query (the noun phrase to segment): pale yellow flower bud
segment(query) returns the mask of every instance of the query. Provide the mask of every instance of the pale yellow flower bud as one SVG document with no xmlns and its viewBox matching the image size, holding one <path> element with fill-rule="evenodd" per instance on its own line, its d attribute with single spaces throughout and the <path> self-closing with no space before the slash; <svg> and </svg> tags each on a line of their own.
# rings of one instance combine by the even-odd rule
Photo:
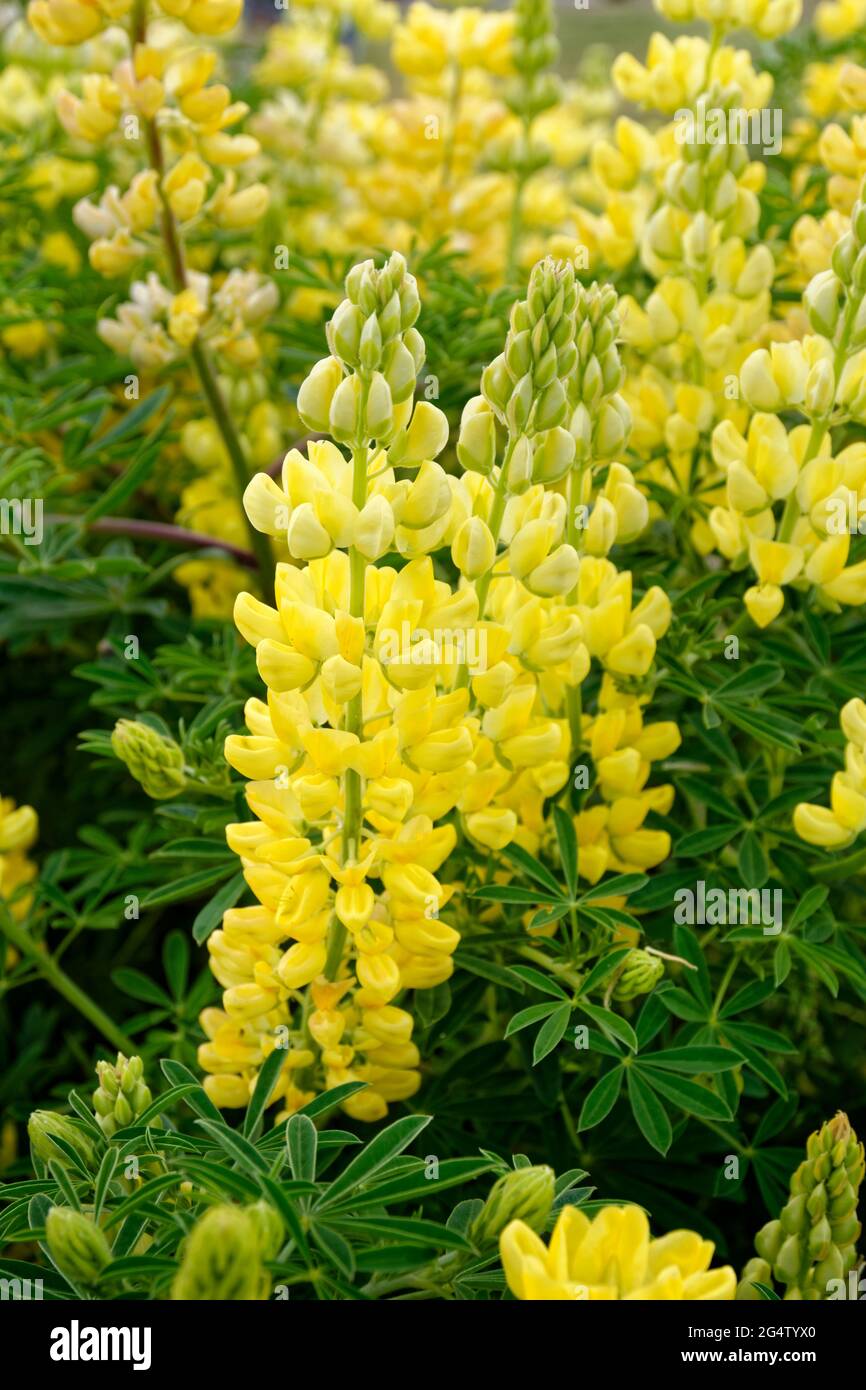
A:
<svg viewBox="0 0 866 1390">
<path fill-rule="evenodd" d="M 321 433 L 328 432 L 331 408 L 335 394 L 343 379 L 343 370 L 339 362 L 332 356 L 317 362 L 299 389 L 297 401 L 298 413 L 308 429 Z"/>
<path fill-rule="evenodd" d="M 866 704 L 862 699 L 853 698 L 844 705 L 840 714 L 840 722 L 842 730 L 846 738 L 860 749 L 866 751 Z"/>
<path fill-rule="evenodd" d="M 470 580 L 478 578 L 490 570 L 495 560 L 496 550 L 495 542 L 488 526 L 481 518 L 473 516 L 467 519 L 460 527 L 451 548 L 452 559 L 457 568 Z"/>
</svg>

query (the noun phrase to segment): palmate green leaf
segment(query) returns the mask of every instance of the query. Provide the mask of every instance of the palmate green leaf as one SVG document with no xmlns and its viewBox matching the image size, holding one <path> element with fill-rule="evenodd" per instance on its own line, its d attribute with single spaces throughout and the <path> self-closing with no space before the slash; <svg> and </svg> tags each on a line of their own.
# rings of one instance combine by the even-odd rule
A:
<svg viewBox="0 0 866 1390">
<path fill-rule="evenodd" d="M 743 820 L 742 814 L 736 805 L 722 793 L 717 785 L 698 776 L 686 776 L 678 779 L 678 788 L 687 795 L 692 796 L 702 804 L 709 806 L 718 815 L 738 823 Z"/>
<path fill-rule="evenodd" d="M 697 1117 L 710 1120 L 731 1121 L 733 1117 L 728 1107 L 720 1097 L 706 1088 L 672 1073 L 667 1073 L 641 1063 L 640 1074 L 659 1095 L 672 1102 L 688 1113 Z"/>
<path fill-rule="evenodd" d="M 559 850 L 560 858 L 570 896 L 573 900 L 577 892 L 578 870 L 578 847 L 573 821 L 563 808 L 557 805 L 553 809 L 554 826 Z"/>
<path fill-rule="evenodd" d="M 309 1230 L 314 1241 L 329 1261 L 337 1267 L 348 1279 L 353 1279 L 355 1272 L 355 1261 L 351 1246 L 338 1231 L 318 1220 L 314 1220 Z"/>
<path fill-rule="evenodd" d="M 624 1018 L 610 1010 L 594 1005 L 589 1004 L 582 998 L 579 1002 L 579 1008 L 590 1017 L 607 1036 L 622 1042 L 633 1052 L 638 1052 L 638 1041 L 633 1028 Z"/>
<path fill-rule="evenodd" d="M 257 1174 L 255 1180 L 229 1167 L 226 1163 L 197 1158 L 185 1157 L 184 1162 L 184 1171 L 204 1187 L 211 1190 L 218 1199 L 222 1200 L 227 1192 L 244 1202 L 256 1200 L 259 1193 L 257 1182 L 261 1175 Z"/>
<path fill-rule="evenodd" d="M 732 836 L 732 828 L 729 822 L 721 826 L 710 827 L 689 833 L 676 842 L 673 848 L 673 855 L 678 858 L 697 858 L 702 856 L 730 843 Z"/>
<path fill-rule="evenodd" d="M 425 1163 L 420 1160 L 412 1172 L 376 1184 L 369 1191 L 353 1193 L 351 1204 L 353 1211 L 370 1206 L 384 1206 L 394 1202 L 400 1202 L 429 1197 L 431 1191 L 437 1194 L 450 1187 L 463 1184 L 480 1175 L 489 1173 L 493 1165 L 490 1161 L 470 1158 L 443 1159 L 438 1165 L 438 1171 L 435 1177 L 428 1177 Z"/>
<path fill-rule="evenodd" d="M 267 1170 L 267 1163 L 255 1146 L 240 1134 L 223 1123 L 217 1124 L 205 1119 L 200 1119 L 195 1122 L 235 1161 L 246 1171 L 253 1174 Z"/>
<path fill-rule="evenodd" d="M 820 884 L 816 884 L 809 888 L 797 904 L 787 923 L 787 930 L 792 933 L 801 923 L 806 922 L 823 906 L 829 894 L 829 889 Z"/>
<path fill-rule="evenodd" d="M 632 1067 L 628 1069 L 627 1082 L 627 1091 L 633 1115 L 638 1126 L 650 1146 L 663 1155 L 667 1153 L 672 1141 L 672 1129 L 666 1110 L 641 1073 Z"/>
<path fill-rule="evenodd" d="M 720 1011 L 719 1018 L 726 1019 L 756 1007 L 765 1001 L 774 991 L 774 985 L 772 981 L 766 980 L 755 980 L 739 990 Z"/>
<path fill-rule="evenodd" d="M 354 1081 L 344 1083 L 323 1092 L 299 1109 L 296 1113 L 310 1118 L 323 1117 L 342 1104 L 344 1100 L 361 1090 L 366 1089 L 366 1082 Z M 279 1130 L 273 1130 L 273 1142 L 282 1143 L 282 1137 Z M 270 1136 L 266 1136 L 261 1142 L 263 1146 L 267 1143 Z"/>
<path fill-rule="evenodd" d="M 405 1243 L 364 1249 L 355 1253 L 356 1268 L 359 1272 L 371 1274 L 382 1273 L 397 1274 L 415 1270 L 435 1259 L 439 1252 L 433 1247 L 421 1247 L 411 1243 Z"/>
<path fill-rule="evenodd" d="M 136 999 L 157 1005 L 170 1011 L 173 1007 L 173 1002 L 167 993 L 155 982 L 138 970 L 130 967 L 122 967 L 111 972 L 111 979 L 116 988 Z"/>
<path fill-rule="evenodd" d="M 593 1128 L 605 1118 L 613 1108 L 621 1092 L 624 1068 L 616 1066 L 598 1080 L 587 1096 L 582 1107 L 577 1127 L 579 1132 Z"/>
<path fill-rule="evenodd" d="M 321 1210 L 341 1200 L 363 1183 L 367 1183 L 384 1164 L 407 1148 L 430 1122 L 433 1116 L 405 1116 L 392 1123 L 373 1138 L 330 1185 L 327 1191 L 316 1205 L 316 1210 Z"/>
<path fill-rule="evenodd" d="M 519 1031 L 547 1017 L 559 1009 L 561 1005 L 546 1002 L 530 1006 L 516 1014 L 510 1019 L 504 1033 L 505 1038 L 512 1036 Z"/>
<path fill-rule="evenodd" d="M 533 916 L 530 926 L 530 930 L 536 931 L 553 923 L 561 920 L 572 911 L 572 905 L 564 902 L 556 906 L 540 910 Z"/>
<path fill-rule="evenodd" d="M 152 1205 L 156 1196 L 170 1188 L 178 1186 L 185 1180 L 182 1171 L 148 1177 L 146 1184 L 110 1211 L 104 1222 L 104 1229 L 112 1227 L 144 1204 Z"/>
<path fill-rule="evenodd" d="M 142 898 L 140 906 L 145 910 L 198 896 L 216 884 L 224 882 L 227 878 L 225 863 L 221 862 L 218 866 L 196 872 L 173 881 L 153 890 Z"/>
<path fill-rule="evenodd" d="M 360 1235 L 390 1237 L 399 1237 L 402 1242 L 424 1246 L 432 1245 L 441 1249 L 471 1251 L 473 1247 L 470 1241 L 458 1231 L 453 1228 L 428 1219 L 387 1216 L 373 1216 L 365 1217 L 351 1216 L 339 1217 L 334 1216 L 329 1218 L 330 1227 L 350 1235 Z"/>
<path fill-rule="evenodd" d="M 588 1171 L 581 1168 L 573 1168 L 559 1175 L 556 1179 L 554 1188 L 556 1196 L 563 1194 L 571 1187 L 578 1183 L 584 1178 L 588 1176 Z"/>
<path fill-rule="evenodd" d="M 176 1260 L 155 1255 L 127 1256 L 114 1260 L 104 1267 L 99 1276 L 100 1285 L 123 1279 L 142 1279 L 149 1280 L 155 1276 L 176 1274 L 178 1266 Z"/>
<path fill-rule="evenodd" d="M 776 948 L 773 959 L 775 988 L 779 988 L 786 980 L 790 972 L 792 961 L 790 949 L 786 941 L 780 940 Z"/>
<path fill-rule="evenodd" d="M 773 662 L 759 661 L 738 672 L 712 692 L 713 699 L 719 697 L 728 698 L 735 695 L 740 699 L 761 694 L 784 681 L 786 672 L 783 667 Z"/>
<path fill-rule="evenodd" d="M 467 971 L 482 978 L 511 990 L 522 993 L 523 985 L 515 977 L 513 971 L 492 962 L 459 949 L 454 957 L 455 965 L 459 968 Z"/>
<path fill-rule="evenodd" d="M 615 948 L 599 959 L 582 981 L 578 990 L 579 997 L 587 994 L 604 982 L 630 952 L 631 947 L 627 946 Z"/>
<path fill-rule="evenodd" d="M 82 519 L 82 525 L 87 526 L 100 517 L 117 510 L 125 500 L 129 497 L 148 479 L 160 457 L 160 440 L 152 438 L 138 453 L 124 473 L 115 480 L 85 513 Z"/>
<path fill-rule="evenodd" d="M 529 984 L 540 991 L 564 1000 L 568 997 L 565 991 L 554 977 L 546 975 L 541 971 L 530 966 L 518 965 L 509 968 L 509 973 L 515 976 L 521 981 Z M 551 965 L 556 963 L 551 959 Z"/>
<path fill-rule="evenodd" d="M 757 1281 L 750 1281 L 752 1287 L 757 1290 L 765 1301 L 780 1301 L 779 1296 L 769 1286 Z"/>
<path fill-rule="evenodd" d="M 174 1086 L 189 1085 L 193 1088 L 184 1098 L 189 1107 L 200 1117 L 208 1119 L 223 1126 L 225 1122 L 220 1112 L 207 1095 L 202 1086 L 200 1081 L 186 1065 L 174 1059 L 163 1059 L 159 1064 L 167 1080 Z"/>
<path fill-rule="evenodd" d="M 834 998 L 838 997 L 839 989 L 839 982 L 835 973 L 823 957 L 823 952 L 820 946 L 805 942 L 793 935 L 789 940 L 789 946 L 797 955 L 801 957 L 825 985 Z"/>
<path fill-rule="evenodd" d="M 746 710 L 732 702 L 716 700 L 716 707 L 725 719 L 767 747 L 777 747 L 796 754 L 802 752 L 798 740 L 799 726 L 784 718 L 775 710 Z"/>
<path fill-rule="evenodd" d="M 52 1144 L 61 1149 L 66 1156 L 71 1167 L 85 1180 L 90 1181 L 91 1175 L 77 1151 L 73 1147 L 62 1135 L 55 1133 L 52 1136 Z"/>
<path fill-rule="evenodd" d="M 178 929 L 169 933 L 164 942 L 162 956 L 167 981 L 175 1000 L 181 1000 L 187 986 L 190 956 L 189 940 L 185 933 Z"/>
<path fill-rule="evenodd" d="M 53 1296 L 68 1292 L 68 1287 L 62 1277 L 54 1268 L 44 1265 L 39 1265 L 26 1261 L 4 1257 L 0 1262 L 0 1278 L 29 1280 L 38 1279 L 44 1285 L 43 1293 Z"/>
<path fill-rule="evenodd" d="M 643 929 L 638 918 L 618 908 L 580 904 L 581 917 L 589 920 L 597 925 L 605 927 L 615 935 L 621 927 L 626 927 L 641 933 Z"/>
<path fill-rule="evenodd" d="M 553 1011 L 539 1030 L 533 1046 L 533 1066 L 537 1064 L 550 1054 L 563 1038 L 571 1018 L 572 1006 L 569 1001 L 555 1006 Z"/>
<path fill-rule="evenodd" d="M 413 995 L 413 1008 L 421 1028 L 430 1028 L 441 1019 L 447 1015 L 451 1007 L 452 997 L 451 987 L 447 980 L 431 988 L 418 991 Z"/>
<path fill-rule="evenodd" d="M 597 884 L 579 897 L 578 902 L 579 906 L 614 896 L 627 896 L 638 892 L 648 884 L 649 880 L 647 876 L 642 874 L 625 874 L 615 876 Z"/>
<path fill-rule="evenodd" d="M 81 1211 L 81 1205 L 73 1183 L 63 1164 L 55 1160 L 49 1160 L 48 1167 L 50 1173 L 65 1200 L 67 1205 L 76 1211 Z"/>
<path fill-rule="evenodd" d="M 245 1138 L 254 1139 L 258 1131 L 262 1118 L 280 1074 L 285 1057 L 283 1049 L 276 1047 L 268 1056 L 259 1071 L 254 1090 L 249 1102 L 243 1124 L 243 1134 Z"/>
<path fill-rule="evenodd" d="M 520 869 L 530 878 L 541 885 L 548 892 L 555 895 L 561 895 L 562 889 L 553 876 L 542 864 L 519 845 L 513 844 L 506 847 L 503 851 L 503 855 L 511 864 Z"/>
<path fill-rule="evenodd" d="M 271 1203 L 281 1217 L 290 1236 L 304 1260 L 309 1264 L 310 1260 L 310 1250 L 306 1230 L 300 1219 L 296 1206 L 285 1191 L 283 1186 L 267 1174 L 258 1174 L 257 1179 L 261 1192 Z"/>
<path fill-rule="evenodd" d="M 117 424 L 103 434 L 95 438 L 90 446 L 79 458 L 79 463 L 85 463 L 107 449 L 136 433 L 168 400 L 171 389 L 164 385 L 151 392 L 128 412 Z M 88 520 L 93 520 L 92 516 L 88 512 Z M 92 515 L 102 515 L 101 511 Z"/>
<path fill-rule="evenodd" d="M 635 1033 L 638 1040 L 639 1049 L 645 1049 L 665 1026 L 668 1020 L 668 1015 L 662 997 L 668 987 L 663 982 L 646 996 L 635 1025 Z"/>
<path fill-rule="evenodd" d="M 744 1059 L 738 1052 L 730 1048 L 707 1045 L 672 1048 L 644 1056 L 641 1061 L 668 1070 L 694 1074 L 731 1070 L 742 1064 Z"/>
<path fill-rule="evenodd" d="M 741 839 L 738 856 L 738 871 L 745 887 L 760 889 L 767 883 L 770 871 L 767 859 L 757 835 L 749 830 Z"/>
<path fill-rule="evenodd" d="M 119 1160 L 119 1153 L 116 1147 L 109 1147 L 104 1154 L 98 1171 L 94 1187 L 93 1204 L 93 1218 L 98 1224 L 104 1201 L 106 1197 Z"/>
<path fill-rule="evenodd" d="M 799 1051 L 787 1037 L 777 1031 L 760 1024 L 749 1022 L 739 1022 L 737 1023 L 726 1023 L 724 1030 L 725 1037 L 737 1047 L 742 1041 L 771 1052 L 779 1052 L 792 1055 Z"/>
<path fill-rule="evenodd" d="M 684 971 L 683 982 L 708 1009 L 712 998 L 708 967 L 699 942 L 694 932 L 687 925 L 679 924 L 674 927 L 674 950 L 695 968 Z"/>
<path fill-rule="evenodd" d="M 288 1158 L 291 1171 L 295 1180 L 314 1181 L 316 1176 L 317 1146 L 318 1138 L 315 1126 L 308 1116 L 294 1113 L 289 1119 L 286 1126 L 286 1138 Z"/>
<path fill-rule="evenodd" d="M 236 857 L 228 849 L 224 839 L 210 839 L 203 837 L 201 839 L 191 838 L 181 838 L 170 842 L 155 851 L 149 856 L 151 860 L 174 859 L 183 860 L 193 858 L 205 860 L 220 860 L 236 862 Z"/>
<path fill-rule="evenodd" d="M 229 879 L 197 914 L 192 925 L 192 936 L 197 945 L 202 945 L 221 921 L 224 913 L 235 905 L 247 887 L 243 872 L 238 872 Z"/>
<path fill-rule="evenodd" d="M 687 1022 L 704 1022 L 708 1016 L 706 1008 L 688 991 L 677 987 L 673 987 L 664 991 L 660 996 L 665 1007 L 676 1017 Z"/>
<path fill-rule="evenodd" d="M 830 968 L 843 974 L 862 987 L 866 988 L 866 969 L 860 956 L 843 949 L 829 941 L 820 941 L 817 945 L 823 959 Z"/>
<path fill-rule="evenodd" d="M 675 893 L 683 887 L 694 888 L 694 875 L 691 868 L 674 872 L 668 872 L 656 875 L 649 879 L 647 885 L 636 893 L 630 906 L 635 910 L 650 911 L 660 908 L 668 909 L 671 903 L 675 901 Z"/>
<path fill-rule="evenodd" d="M 68 1094 L 67 1099 L 71 1109 L 75 1111 L 87 1131 L 102 1144 L 104 1139 L 102 1132 L 95 1120 L 93 1112 L 82 1097 L 73 1089 Z"/>
<path fill-rule="evenodd" d="M 742 1037 L 738 1037 L 736 1045 L 744 1060 L 761 1079 L 782 1097 L 787 1095 L 787 1087 L 784 1080 L 778 1071 L 758 1049 L 754 1047 Z"/>
</svg>

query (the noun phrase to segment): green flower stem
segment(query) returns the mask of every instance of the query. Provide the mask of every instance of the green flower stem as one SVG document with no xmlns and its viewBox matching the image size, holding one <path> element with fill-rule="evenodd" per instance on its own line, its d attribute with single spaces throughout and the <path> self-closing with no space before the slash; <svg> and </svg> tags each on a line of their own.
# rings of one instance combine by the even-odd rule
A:
<svg viewBox="0 0 866 1390">
<path fill-rule="evenodd" d="M 264 598 L 268 599 L 273 583 L 273 556 L 268 539 L 255 528 L 243 509 L 242 500 L 249 478 L 249 471 L 241 440 L 222 393 L 210 357 L 200 340 L 196 338 L 190 349 L 190 357 L 211 414 L 217 426 L 229 457 L 242 511 L 257 565 Z M 162 235 L 173 289 L 177 294 L 187 288 L 188 284 L 182 241 L 175 217 L 164 189 L 165 165 L 161 140 L 155 119 L 144 119 L 143 126 L 149 163 L 156 176 L 161 208 Z M 147 21 L 145 0 L 137 0 L 132 18 L 132 38 L 134 45 L 146 42 Z"/>
<path fill-rule="evenodd" d="M 517 260 L 522 229 L 523 215 L 523 202 L 526 180 L 525 176 L 521 173 L 516 176 L 516 187 L 511 212 L 505 279 L 505 284 L 510 285 L 514 283 L 516 276 Z"/>
<path fill-rule="evenodd" d="M 112 1046 L 127 1054 L 135 1051 L 135 1045 L 102 1009 L 67 975 L 50 954 L 41 950 L 39 945 L 22 926 L 16 923 L 5 908 L 0 908 L 0 931 L 21 954 L 31 960 L 39 974 L 80 1013 L 91 1022 Z"/>
<path fill-rule="evenodd" d="M 350 768 L 344 773 L 344 813 L 342 839 L 342 862 L 346 864 L 361 858 L 362 803 L 360 773 Z M 365 618 L 365 581 L 367 562 L 365 557 L 355 546 L 349 549 L 350 571 L 350 612 L 353 617 Z M 330 926 L 327 956 L 324 971 L 326 978 L 334 980 L 340 968 L 346 937 L 346 928 L 334 914 Z M 364 443 L 353 449 L 353 502 L 359 511 L 364 507 L 367 497 L 368 444 Z M 363 737 L 363 691 L 359 691 L 346 705 L 345 730 Z M 366 391 L 362 396 L 362 415 L 366 408 Z"/>
<path fill-rule="evenodd" d="M 268 598 L 273 586 L 274 563 L 270 544 L 266 536 L 255 528 L 243 509 L 242 500 L 249 478 L 249 470 L 240 439 L 217 381 L 210 358 L 200 341 L 196 339 L 190 349 L 190 355 L 212 416 L 221 434 L 231 462 L 240 505 L 244 516 L 252 551 L 255 556 L 264 597 Z"/>
<path fill-rule="evenodd" d="M 577 508 L 581 503 L 584 477 L 587 468 L 591 468 L 591 463 L 588 459 L 578 468 L 571 471 L 568 481 L 568 510 L 566 539 L 578 552 L 582 549 L 583 531 L 577 524 Z M 567 711 L 572 744 L 572 749 L 575 761 L 579 758 L 582 744 L 582 687 L 578 685 L 568 687 L 566 699 Z M 577 585 L 569 594 L 567 600 L 568 604 L 576 604 L 579 596 Z"/>
</svg>

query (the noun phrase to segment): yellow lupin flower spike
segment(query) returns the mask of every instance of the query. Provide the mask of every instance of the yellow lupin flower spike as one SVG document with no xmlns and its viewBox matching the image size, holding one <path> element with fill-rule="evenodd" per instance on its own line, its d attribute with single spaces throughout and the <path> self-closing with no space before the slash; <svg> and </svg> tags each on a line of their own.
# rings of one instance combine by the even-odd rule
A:
<svg viewBox="0 0 866 1390">
<path fill-rule="evenodd" d="M 373 1120 L 385 1113 L 388 1100 L 409 1097 L 419 1084 L 411 1016 L 394 1003 L 403 990 L 432 987 L 448 978 L 459 934 L 439 917 L 452 891 L 435 876 L 457 840 L 453 825 L 433 824 L 454 809 L 472 771 L 481 727 L 468 711 L 468 691 L 448 693 L 477 620 L 478 599 L 470 587 L 455 596 L 434 574 L 428 552 L 451 540 L 472 507 L 464 489 L 434 462 L 447 440 L 447 425 L 437 408 L 412 398 L 425 347 L 414 325 L 419 311 L 418 291 L 402 257 L 394 254 L 381 269 L 366 261 L 349 272 L 345 297 L 327 328 L 330 356 L 315 366 L 299 392 L 298 409 L 308 427 L 328 430 L 335 442 L 320 441 L 286 456 L 279 484 L 263 473 L 253 478 L 244 500 L 254 525 L 273 536 L 282 533 L 299 567 L 278 565 L 275 609 L 243 593 L 235 606 L 236 625 L 255 649 L 269 699 L 246 706 L 250 737 L 229 737 L 225 756 L 251 782 L 247 800 L 257 820 L 227 829 L 260 907 L 232 910 L 209 942 L 212 967 L 224 989 L 224 1011 L 207 1011 L 208 1042 L 201 1050 L 207 1089 L 217 1104 L 244 1104 L 263 1057 L 288 1033 L 287 1059 L 276 1093 L 287 1112 L 305 1103 L 308 1087 L 361 1079 L 369 1088 L 345 1103 L 350 1115 Z M 320 1004 L 307 1034 L 290 1006 L 307 987 Z M 409 560 L 402 570 L 371 563 L 393 549 Z"/>
</svg>

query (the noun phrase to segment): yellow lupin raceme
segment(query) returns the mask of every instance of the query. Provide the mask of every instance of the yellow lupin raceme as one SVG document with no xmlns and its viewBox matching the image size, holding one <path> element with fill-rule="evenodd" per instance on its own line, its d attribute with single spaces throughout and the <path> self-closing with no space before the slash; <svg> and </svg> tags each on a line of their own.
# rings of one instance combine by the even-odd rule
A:
<svg viewBox="0 0 866 1390">
<path fill-rule="evenodd" d="M 794 827 L 800 838 L 813 845 L 835 850 L 849 846 L 866 827 L 866 703 L 857 697 L 846 703 L 840 713 L 840 725 L 846 740 L 844 770 L 834 774 L 831 790 L 831 805 L 827 807 L 805 803 L 798 804 L 794 813 Z"/>
<path fill-rule="evenodd" d="M 494 424 L 508 430 L 504 461 L 492 493 L 486 478 L 478 481 L 476 507 L 507 548 L 493 567 L 483 613 L 511 633 L 506 659 L 472 681 L 472 691 L 485 712 L 482 730 L 501 741 L 496 755 L 518 774 L 497 793 L 496 805 L 517 821 L 516 831 L 499 825 L 533 853 L 545 836 L 544 801 L 563 787 L 570 762 L 582 762 L 584 750 L 596 761 L 634 741 L 627 780 L 597 779 L 603 802 L 576 815 L 580 874 L 596 882 L 609 867 L 658 864 L 671 847 L 667 833 L 643 828 L 648 812 L 670 809 L 671 788 L 644 790 L 652 760 L 669 756 L 680 743 L 676 725 L 666 725 L 664 740 L 641 739 L 643 697 L 619 691 L 616 680 L 645 678 L 672 614 L 666 594 L 655 586 L 634 606 L 631 575 L 604 557 L 615 543 L 634 539 L 647 523 L 647 503 L 628 470 L 612 457 L 627 444 L 630 415 L 618 391 L 622 374 L 617 348 L 616 294 L 610 289 L 576 287 L 571 266 L 546 260 L 533 269 L 527 302 L 516 306 L 504 353 L 484 372 L 482 397 L 468 403 L 457 452 L 466 467 L 484 472 L 495 453 Z M 525 414 L 525 400 L 535 399 L 533 349 L 545 300 L 549 305 L 543 317 L 557 347 L 557 369 L 532 418 Z M 605 667 L 596 721 L 582 710 L 579 688 L 594 657 Z M 491 817 L 486 816 L 483 843 L 498 849 Z M 592 733 L 596 724 L 607 728 L 607 743 Z M 603 488 L 594 487 L 594 474 L 606 472 Z"/>
<path fill-rule="evenodd" d="M 767 172 L 763 162 L 749 160 L 747 140 L 737 138 L 737 124 L 769 102 L 773 79 L 755 72 L 749 55 L 720 42 L 728 19 L 733 27 L 760 19 L 756 6 L 736 9 L 713 7 L 714 42 L 684 36 L 673 42 L 654 34 L 646 70 L 630 55 L 620 55 L 613 76 L 623 96 L 677 119 L 651 136 L 619 125 L 616 147 L 600 146 L 594 164 L 611 206 L 628 197 L 637 211 L 636 240 L 642 266 L 655 280 L 655 287 L 642 303 L 628 295 L 622 300 L 623 335 L 635 367 L 623 391 L 635 421 L 632 445 L 644 463 L 640 476 L 677 498 L 676 508 L 690 519 L 690 542 L 702 555 L 714 547 L 706 516 L 716 496 L 709 490 L 708 437 L 716 420 L 730 418 L 743 425 L 746 413 L 729 383 L 769 318 L 774 262 L 768 246 L 749 246 L 759 221 L 759 195 Z M 694 5 L 683 4 L 670 17 L 694 19 Z M 711 139 L 704 136 L 709 121 L 716 121 Z"/>
<path fill-rule="evenodd" d="M 449 977 L 459 934 L 439 917 L 453 890 L 435 876 L 457 839 L 454 826 L 435 824 L 456 807 L 471 778 L 481 722 L 469 713 L 469 689 L 451 689 L 465 655 L 478 665 L 478 597 L 468 585 L 456 595 L 434 575 L 428 551 L 450 542 L 471 508 L 461 485 L 434 462 L 447 440 L 447 424 L 438 409 L 411 399 L 425 349 L 414 324 L 419 308 L 418 289 L 396 254 L 381 271 L 365 262 L 346 279 L 347 295 L 327 329 L 332 355 L 316 366 L 299 393 L 298 408 L 307 427 L 331 432 L 332 438 L 286 456 L 280 485 L 258 474 L 246 494 L 247 512 L 259 530 L 285 535 L 290 555 L 303 566 L 278 565 L 275 609 L 242 593 L 234 609 L 237 626 L 255 648 L 269 701 L 247 703 L 248 737 L 229 737 L 225 756 L 251 781 L 246 798 L 257 820 L 229 828 L 228 835 L 261 906 L 231 910 L 209 942 L 213 970 L 224 987 L 224 1012 L 210 1011 L 203 1023 L 212 1040 L 200 1051 L 209 1093 L 219 1104 L 244 1105 L 261 1061 L 285 1033 L 291 1041 L 277 1094 L 288 1111 L 305 1102 L 307 1086 L 364 1080 L 369 1089 L 345 1102 L 353 1116 L 374 1119 L 420 1084 L 410 1014 L 392 1002 L 403 990 L 430 987 Z M 307 986 L 313 1010 L 293 1020 L 289 1008 Z M 393 549 L 408 558 L 401 571 L 374 563 Z M 394 464 L 413 475 L 397 481 Z"/>
<path fill-rule="evenodd" d="M 752 619 L 761 627 L 769 626 L 784 608 L 786 586 L 812 593 L 822 607 L 833 611 L 866 603 L 866 563 L 848 563 L 852 535 L 857 535 L 866 509 L 866 447 L 856 443 L 834 453 L 831 430 L 836 426 L 866 417 L 866 204 L 857 200 L 850 225 L 834 248 L 831 268 L 814 276 L 804 292 L 803 303 L 812 331 L 799 342 L 775 342 L 750 354 L 739 373 L 743 395 L 755 412 L 745 433 L 728 421 L 719 424 L 713 434 L 713 456 L 726 478 L 726 507 L 716 507 L 708 519 L 720 552 L 734 564 L 750 564 L 759 582 L 747 590 L 744 600 Z M 794 410 L 808 421 L 788 430 L 775 412 Z"/>
<path fill-rule="evenodd" d="M 521 1220 L 510 1222 L 500 1237 L 500 1253 L 509 1289 L 521 1301 L 680 1301 L 726 1301 L 734 1299 L 737 1280 L 732 1267 L 710 1268 L 715 1246 L 692 1231 L 680 1230 L 652 1239 L 646 1214 L 639 1206 L 606 1206 L 592 1218 L 570 1204 L 561 1210 L 548 1246 Z"/>
</svg>

